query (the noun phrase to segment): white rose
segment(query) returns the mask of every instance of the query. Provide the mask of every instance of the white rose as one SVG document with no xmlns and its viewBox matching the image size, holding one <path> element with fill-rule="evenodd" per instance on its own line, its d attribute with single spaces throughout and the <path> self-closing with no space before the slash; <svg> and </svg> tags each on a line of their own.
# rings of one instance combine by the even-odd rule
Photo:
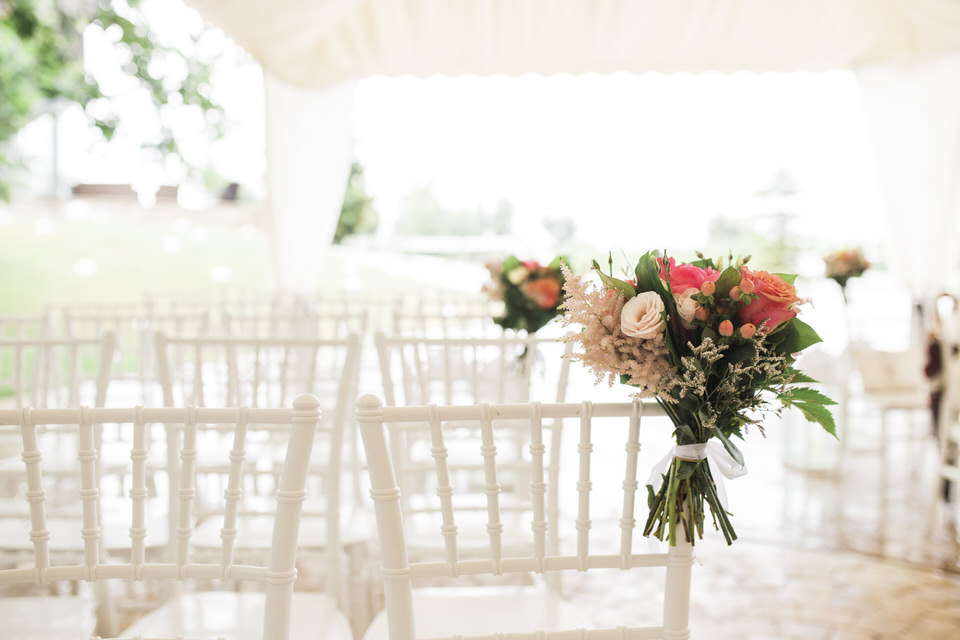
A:
<svg viewBox="0 0 960 640">
<path fill-rule="evenodd" d="M 677 312 L 680 317 L 681 325 L 687 329 L 693 329 L 693 321 L 697 310 L 701 305 L 697 301 L 692 299 L 691 296 L 699 291 L 697 288 L 687 288 L 681 295 L 676 296 Z"/>
<path fill-rule="evenodd" d="M 521 265 L 510 270 L 507 274 L 507 278 L 513 285 L 518 285 L 525 281 L 528 275 L 528 271 L 526 267 Z"/>
<path fill-rule="evenodd" d="M 624 304 L 621 314 L 621 330 L 624 335 L 646 339 L 651 339 L 662 335 L 665 325 L 662 316 L 665 307 L 662 300 L 658 294 L 652 291 L 638 294 Z"/>
</svg>

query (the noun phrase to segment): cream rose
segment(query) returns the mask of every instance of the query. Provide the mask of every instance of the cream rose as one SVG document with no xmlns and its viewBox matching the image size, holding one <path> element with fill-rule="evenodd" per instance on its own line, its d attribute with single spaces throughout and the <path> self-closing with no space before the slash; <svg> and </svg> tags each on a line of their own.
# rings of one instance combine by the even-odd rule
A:
<svg viewBox="0 0 960 640">
<path fill-rule="evenodd" d="M 687 329 L 692 329 L 696 312 L 702 306 L 698 302 L 690 297 L 700 290 L 691 287 L 686 289 L 683 293 L 676 297 L 677 310 L 682 326 Z"/>
<path fill-rule="evenodd" d="M 528 271 L 526 267 L 522 265 L 520 265 L 510 270 L 507 274 L 507 278 L 513 285 L 519 285 L 527 279 Z"/>
<path fill-rule="evenodd" d="M 662 315 L 664 310 L 663 301 L 657 293 L 651 291 L 638 294 L 624 304 L 621 314 L 621 330 L 624 335 L 646 339 L 652 339 L 662 335 L 665 325 Z"/>
</svg>

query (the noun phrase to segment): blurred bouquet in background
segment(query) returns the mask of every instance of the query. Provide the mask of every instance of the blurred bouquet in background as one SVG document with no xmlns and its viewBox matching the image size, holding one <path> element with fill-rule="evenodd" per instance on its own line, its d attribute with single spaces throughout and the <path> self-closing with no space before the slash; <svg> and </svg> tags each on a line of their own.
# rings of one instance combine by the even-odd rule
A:
<svg viewBox="0 0 960 640">
<path fill-rule="evenodd" d="M 581 347 L 572 356 L 612 385 L 616 381 L 637 387 L 636 397 L 654 397 L 674 423 L 676 444 L 651 478 L 648 486 L 650 511 L 643 533 L 676 544 L 678 525 L 682 523 L 685 539 L 691 543 L 703 534 L 704 502 L 710 507 L 714 525 L 722 531 L 728 544 L 737 539 L 714 475 L 719 472 L 730 479 L 746 472 L 742 456 L 734 442 L 752 424 L 762 433 L 761 414 L 794 407 L 835 436 L 835 423 L 827 406 L 836 403 L 814 389 L 796 384 L 815 381 L 793 367 L 797 353 L 821 340 L 813 329 L 796 317 L 802 301 L 796 294 L 793 276 L 751 270 L 741 259 L 724 267 L 722 260 L 702 259 L 688 264 L 646 253 L 626 280 L 607 275 L 593 262 L 602 286 L 564 270 L 566 295 L 564 325 L 580 324 L 583 330 L 566 338 Z"/>
<path fill-rule="evenodd" d="M 825 265 L 825 275 L 839 284 L 846 301 L 846 286 L 849 279 L 862 276 L 864 272 L 871 267 L 871 263 L 867 261 L 860 248 L 848 248 L 831 253 L 823 258 Z"/>
<path fill-rule="evenodd" d="M 556 258 L 548 265 L 544 266 L 535 261 L 522 261 L 514 256 L 510 256 L 502 262 L 492 262 L 485 265 L 491 275 L 492 283 L 484 286 L 483 290 L 493 299 L 504 302 L 504 315 L 494 318 L 494 322 L 505 329 L 524 330 L 530 334 L 534 333 L 560 314 L 564 277 L 560 267 L 565 263 L 561 257 Z"/>
</svg>

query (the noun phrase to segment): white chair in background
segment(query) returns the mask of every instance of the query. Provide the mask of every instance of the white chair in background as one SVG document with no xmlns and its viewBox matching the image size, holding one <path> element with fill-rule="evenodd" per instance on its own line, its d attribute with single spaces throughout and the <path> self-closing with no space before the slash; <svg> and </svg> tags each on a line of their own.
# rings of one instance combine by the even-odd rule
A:
<svg viewBox="0 0 960 640">
<path fill-rule="evenodd" d="M 859 348 L 853 351 L 853 358 L 863 382 L 863 390 L 868 401 L 879 409 L 881 415 L 879 441 L 882 455 L 885 460 L 890 439 L 889 428 L 889 414 L 895 411 L 906 412 L 911 418 L 918 413 L 926 416 L 928 420 L 923 422 L 922 433 L 926 433 L 930 423 L 930 390 L 929 385 L 923 374 L 923 354 L 919 349 L 895 352 Z M 914 433 L 911 424 L 911 438 L 918 438 Z"/>
<path fill-rule="evenodd" d="M 48 338 L 52 336 L 52 328 L 51 316 L 49 312 L 38 314 L 12 315 L 0 315 L 0 339 Z"/>
<path fill-rule="evenodd" d="M 407 310 L 395 309 L 392 314 L 392 335 L 406 337 L 445 338 L 498 338 L 510 335 L 494 322 L 489 312 L 457 313 L 439 313 L 428 308 Z"/>
<path fill-rule="evenodd" d="M 220 583 L 228 586 L 241 581 L 261 585 L 262 592 L 183 591 L 127 628 L 125 635 L 140 637 L 229 637 L 233 639 L 285 640 L 292 637 L 350 638 L 349 626 L 332 601 L 321 593 L 293 593 L 297 574 L 297 539 L 311 453 L 320 418 L 318 401 L 309 395 L 296 398 L 291 409 L 128 408 L 41 410 L 24 409 L 0 411 L 0 424 L 17 425 L 22 430 L 24 474 L 29 487 L 30 519 L 24 522 L 22 534 L 33 550 L 29 565 L 0 569 L 0 589 L 15 590 L 64 581 L 89 581 L 99 585 L 107 581 Z M 277 492 L 270 557 L 260 565 L 238 562 L 234 544 L 243 534 L 237 514 L 244 480 L 242 463 L 247 452 L 248 427 L 262 424 L 288 424 L 284 466 Z M 55 532 L 48 529 L 44 483 L 44 448 L 37 426 L 52 423 L 73 425 L 80 443 L 79 458 L 82 481 L 75 498 L 83 512 L 71 534 L 82 543 L 82 558 L 70 563 L 57 563 Z M 182 464 L 176 506 L 182 526 L 177 529 L 172 558 L 153 562 L 146 556 L 146 544 L 153 532 L 145 515 L 150 495 L 146 486 L 148 447 L 147 430 L 150 424 L 182 425 L 182 446 L 176 446 Z M 215 561 L 197 561 L 194 554 L 192 513 L 196 490 L 193 477 L 198 432 L 202 424 L 218 424 L 232 432 L 232 444 L 223 454 L 230 469 L 229 487 L 224 496 L 220 554 Z M 6 627 L 19 630 L 18 638 L 89 638 L 93 631 L 90 601 L 71 597 L 10 597 L 0 599 L 0 616 Z M 129 474 L 133 480 L 129 503 L 129 518 L 120 527 L 100 520 L 97 451 L 94 440 L 94 426 L 121 422 L 132 431 Z M 104 561 L 103 546 L 111 532 L 128 537 L 129 553 L 124 560 Z M 27 629 L 39 631 L 37 636 L 24 635 Z"/>
<path fill-rule="evenodd" d="M 366 396 L 358 400 L 357 415 L 367 457 L 381 549 L 386 608 L 367 629 L 366 640 L 464 637 L 533 639 L 550 637 L 598 640 L 610 638 L 689 638 L 689 603 L 692 548 L 682 539 L 665 553 L 639 553 L 646 543 L 635 544 L 635 503 L 646 495 L 639 491 L 638 466 L 640 424 L 643 404 L 545 404 L 384 407 L 376 397 Z M 590 619 L 548 590 L 531 587 L 473 586 L 477 581 L 570 571 L 587 572 L 602 569 L 638 569 L 648 567 L 667 567 L 662 619 L 648 626 L 590 629 Z M 434 557 L 412 556 L 411 522 L 417 515 L 401 508 L 403 491 L 396 476 L 386 434 L 387 423 L 428 423 L 431 437 L 433 499 L 441 515 L 431 535 L 438 541 Z M 522 528 L 530 541 L 528 554 L 512 555 L 504 543 L 512 518 L 504 518 L 500 451 L 513 446 L 515 428 L 501 429 L 502 422 L 525 421 L 529 434 L 527 472 L 532 503 Z M 487 541 L 481 555 L 466 554 L 461 543 L 468 527 L 475 526 L 457 508 L 464 493 L 451 473 L 449 462 L 459 450 L 458 438 L 467 424 L 481 432 L 481 442 L 473 444 L 472 456 L 481 470 L 479 489 L 485 501 L 476 532 Z M 553 419 L 572 421 L 578 436 L 575 470 L 568 478 L 545 470 L 556 443 L 542 423 Z M 609 437 L 615 424 L 597 424 L 610 417 L 623 433 L 617 476 L 611 486 L 599 486 L 613 463 L 612 458 L 594 459 L 593 437 Z M 591 496 L 609 498 L 612 494 L 620 496 L 619 518 L 608 519 L 612 535 L 604 536 L 599 521 L 591 520 Z M 572 555 L 551 552 L 549 534 L 569 525 L 576 551 Z M 576 505 L 572 523 L 550 512 L 547 495 L 558 492 L 561 505 Z M 593 528 L 601 539 L 620 540 L 603 553 L 597 553 Z M 662 415 L 659 408 L 651 405 L 646 413 Z"/>
<path fill-rule="evenodd" d="M 487 401 L 492 402 L 515 402 L 528 400 L 532 390 L 539 391 L 541 396 L 560 401 L 564 397 L 569 376 L 569 359 L 563 356 L 570 353 L 571 344 L 563 345 L 556 340 L 527 337 L 502 336 L 497 338 L 438 338 L 390 336 L 378 331 L 374 340 L 378 356 L 386 401 L 388 405 L 440 402 L 447 404 Z M 546 382 L 538 387 L 534 374 L 538 366 L 544 366 Z"/>
<path fill-rule="evenodd" d="M 206 313 L 211 317 L 211 333 L 218 335 L 224 333 L 221 322 L 224 312 L 239 315 L 296 314 L 309 314 L 315 311 L 316 305 L 313 299 L 298 292 L 249 289 L 208 289 L 200 290 L 158 293 L 152 293 L 145 296 L 145 302 L 157 313 L 171 315 Z"/>
<path fill-rule="evenodd" d="M 116 346 L 116 335 L 108 330 L 102 336 L 87 338 L 40 338 L 0 339 L 0 387 L 11 390 L 16 406 L 58 407 L 75 406 L 84 403 L 103 406 L 111 379 L 111 365 Z"/>
<path fill-rule="evenodd" d="M 200 311 L 177 313 L 157 313 L 148 305 L 90 305 L 67 307 L 62 310 L 63 330 L 65 336 L 83 338 L 100 335 L 106 330 L 112 331 L 117 337 L 117 347 L 114 358 L 112 375 L 114 387 L 124 403 L 130 402 L 159 403 L 159 393 L 156 387 L 156 369 L 153 336 L 156 331 L 164 331 L 173 335 L 192 337 L 200 337 L 208 334 L 211 324 L 209 311 Z"/>
<path fill-rule="evenodd" d="M 320 310 L 308 313 L 241 313 L 225 310 L 222 315 L 222 334 L 227 337 L 250 338 L 269 338 L 342 339 L 354 333 L 364 337 L 367 330 L 368 313 L 364 310 L 358 311 L 345 310 L 338 312 L 329 312 Z"/>
</svg>

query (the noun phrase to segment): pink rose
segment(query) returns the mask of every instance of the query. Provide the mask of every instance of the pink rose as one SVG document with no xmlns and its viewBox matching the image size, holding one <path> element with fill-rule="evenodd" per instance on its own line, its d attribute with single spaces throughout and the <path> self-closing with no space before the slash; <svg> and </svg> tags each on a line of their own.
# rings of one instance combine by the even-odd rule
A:
<svg viewBox="0 0 960 640">
<path fill-rule="evenodd" d="M 687 263 L 676 265 L 675 260 L 670 257 L 669 262 L 670 269 L 669 278 L 670 289 L 675 294 L 681 294 L 690 288 L 700 289 L 705 281 L 716 281 L 719 277 L 720 273 L 714 269 L 698 267 Z M 662 259 L 657 258 L 661 268 L 660 276 L 666 281 L 667 277 Z"/>
<path fill-rule="evenodd" d="M 787 321 L 796 316 L 798 312 L 793 308 L 801 301 L 796 295 L 795 287 L 777 276 L 764 271 L 754 272 L 744 266 L 741 271 L 743 279 L 750 281 L 753 285 L 758 298 L 750 304 L 742 308 L 739 313 L 739 318 L 745 322 L 759 326 L 762 322 L 766 321 L 765 330 L 770 331 L 783 322 Z"/>
<path fill-rule="evenodd" d="M 646 339 L 651 339 L 662 335 L 665 328 L 665 324 L 662 316 L 665 308 L 662 300 L 656 292 L 643 292 L 632 298 L 625 303 L 621 312 L 621 330 L 624 335 Z"/>
</svg>

